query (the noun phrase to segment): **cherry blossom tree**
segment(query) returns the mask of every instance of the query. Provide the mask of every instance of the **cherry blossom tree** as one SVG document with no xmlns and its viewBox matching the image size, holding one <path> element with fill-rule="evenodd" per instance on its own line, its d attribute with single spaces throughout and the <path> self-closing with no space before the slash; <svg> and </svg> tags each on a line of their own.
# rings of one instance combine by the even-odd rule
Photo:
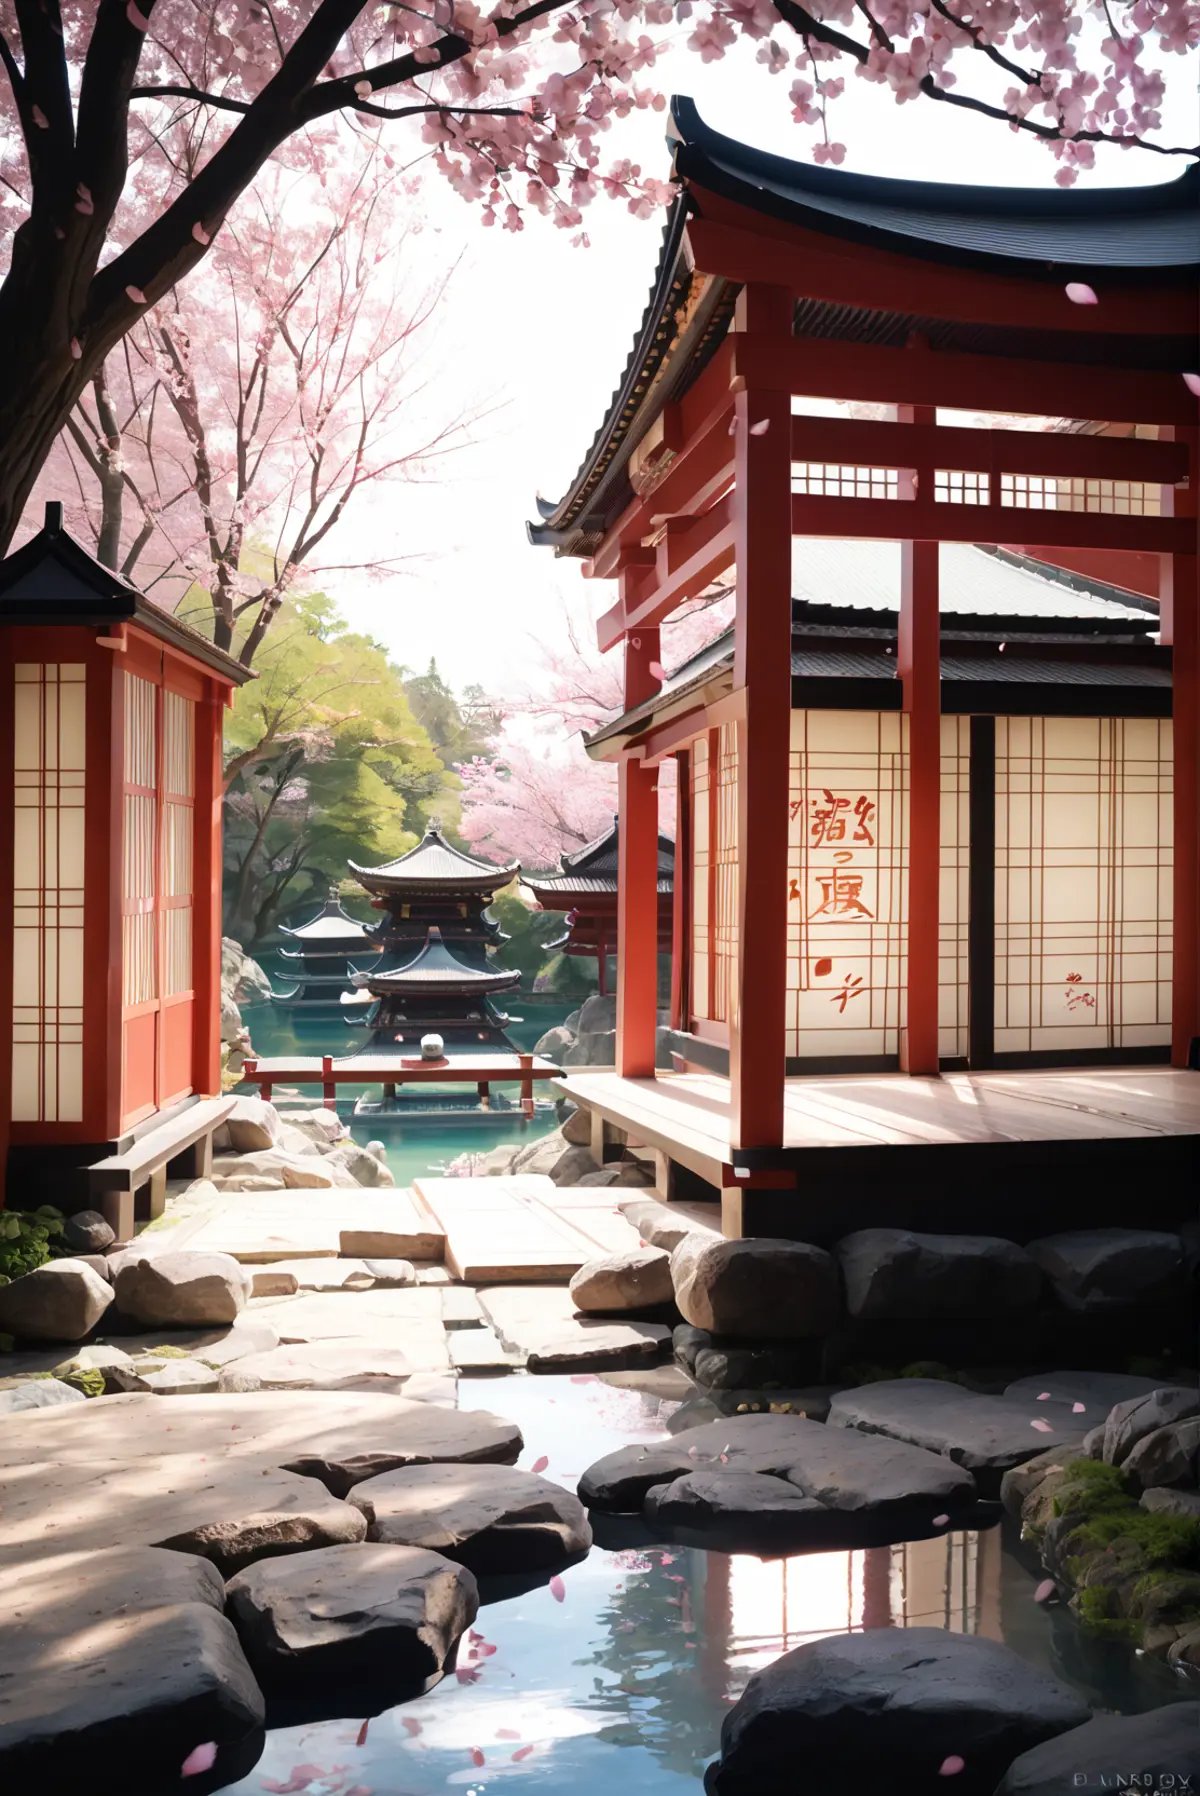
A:
<svg viewBox="0 0 1200 1796">
<path fill-rule="evenodd" d="M 389 480 L 421 477 L 465 435 L 463 417 L 420 425 L 428 376 L 419 354 L 446 281 L 410 299 L 396 276 L 390 253 L 404 242 L 414 210 L 398 176 L 381 167 L 385 153 L 370 141 L 317 178 L 274 169 L 245 200 L 197 276 L 139 319 L 78 399 L 42 480 L 48 496 L 75 493 L 68 520 L 78 536 L 94 540 L 98 557 L 168 605 L 209 612 L 210 634 L 249 666 L 284 598 L 302 575 L 309 589 L 336 569 L 365 564 L 330 560 L 331 540 L 361 490 Z"/>
<path fill-rule="evenodd" d="M 603 163 L 600 137 L 632 109 L 665 103 L 644 77 L 665 47 L 681 40 L 708 62 L 744 37 L 757 41 L 764 70 L 787 82 L 794 118 L 814 128 L 816 156 L 836 163 L 845 153 L 829 129 L 846 73 L 888 87 L 899 101 L 921 98 L 979 112 L 1045 141 L 1061 160 L 1064 181 L 1093 159 L 1097 142 L 1137 143 L 1169 155 L 1195 151 L 1160 141 L 1163 57 L 1188 53 L 1200 39 L 1200 0 L 832 0 L 498 0 L 487 12 L 472 0 L 386 5 L 355 0 L 0 0 L 0 60 L 6 77 L 0 184 L 12 233 L 10 266 L 0 291 L 0 335 L 8 354 L 0 406 L 0 547 L 7 544 L 53 442 L 99 368 L 140 318 L 203 260 L 238 200 L 272 159 L 318 169 L 339 132 L 378 120 L 413 122 L 438 171 L 491 222 L 519 231 L 530 207 L 577 232 L 587 203 L 604 191 L 647 213 L 670 194 L 666 183 L 645 178 L 628 160 Z M 198 150 L 181 183 L 163 146 L 179 116 L 196 117 Z"/>
</svg>

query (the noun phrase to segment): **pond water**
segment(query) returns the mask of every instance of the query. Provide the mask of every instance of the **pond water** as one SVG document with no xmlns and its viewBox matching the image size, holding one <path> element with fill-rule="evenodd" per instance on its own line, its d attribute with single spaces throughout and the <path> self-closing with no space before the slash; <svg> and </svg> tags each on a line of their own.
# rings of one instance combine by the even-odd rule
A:
<svg viewBox="0 0 1200 1796">
<path fill-rule="evenodd" d="M 354 1138 L 362 1144 L 376 1138 L 384 1140 L 389 1166 L 398 1185 L 406 1185 L 422 1173 L 435 1173 L 459 1155 L 484 1154 L 494 1147 L 535 1140 L 554 1126 L 554 1117 L 544 1112 L 528 1123 L 516 1113 L 432 1114 L 402 1125 L 355 1119 L 350 1115 L 355 1098 L 367 1091 L 378 1094 L 378 1086 L 339 1085 L 339 1109 Z M 296 1023 L 292 1014 L 271 1004 L 245 1004 L 240 1008 L 256 1050 L 263 1058 L 285 1055 L 346 1054 L 362 1042 L 361 1032 L 336 1018 Z M 531 1049 L 542 1034 L 562 1021 L 572 1007 L 565 1004 L 524 1006 L 524 1019 L 509 1026 L 507 1033 L 517 1048 Z M 297 1087 L 297 1094 L 319 1105 L 321 1098 L 317 1087 Z M 432 1094 L 439 1088 L 425 1087 Z"/>
<path fill-rule="evenodd" d="M 699 1796 L 702 1768 L 716 1753 L 722 1717 L 754 1670 L 807 1640 L 863 1627 L 929 1625 L 1001 1639 L 1055 1677 L 1076 1685 L 1093 1706 L 1134 1712 L 1196 1695 L 1195 1684 L 1120 1645 L 1090 1641 L 1064 1609 L 1034 1602 L 1038 1575 L 1002 1529 L 959 1533 L 903 1545 L 765 1561 L 658 1542 L 600 1523 L 602 1544 L 558 1577 L 515 1597 L 482 1589 L 483 1607 L 453 1669 L 432 1692 L 368 1720 L 345 1692 L 346 1719 L 273 1730 L 255 1770 L 228 1789 L 242 1795 L 305 1791 L 310 1796 L 421 1796 L 454 1789 L 468 1796 L 503 1790 L 518 1796 L 553 1790 L 580 1796 Z M 547 1457 L 546 1476 L 571 1488 L 589 1463 L 614 1447 L 660 1436 L 676 1403 L 653 1394 L 653 1375 L 462 1379 L 460 1407 L 490 1409 L 520 1423 L 526 1441 L 522 1466 Z"/>
</svg>

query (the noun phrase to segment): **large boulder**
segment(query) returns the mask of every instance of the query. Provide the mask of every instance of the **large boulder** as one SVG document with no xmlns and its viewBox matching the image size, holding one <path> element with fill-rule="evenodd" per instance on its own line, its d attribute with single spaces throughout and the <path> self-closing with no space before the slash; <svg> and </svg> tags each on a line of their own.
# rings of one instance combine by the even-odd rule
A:
<svg viewBox="0 0 1200 1796">
<path fill-rule="evenodd" d="M 767 1239 L 711 1240 L 696 1236 L 685 1239 L 673 1252 L 671 1266 L 676 1303 L 688 1324 L 739 1340 L 802 1340 L 826 1335 L 841 1318 L 841 1302 L 836 1266 L 830 1254 L 811 1244 Z"/>
<path fill-rule="evenodd" d="M 214 1184 L 222 1191 L 257 1191 L 293 1189 L 356 1189 L 357 1181 L 349 1171 L 336 1161 L 336 1152 L 321 1156 L 307 1144 L 304 1153 L 291 1153 L 279 1145 L 238 1154 L 221 1155 L 214 1160 L 212 1172 Z"/>
<path fill-rule="evenodd" d="M 0 1390 L 0 1415 L 28 1410 L 59 1407 L 88 1400 L 85 1391 L 56 1377 L 44 1378 L 35 1377 L 16 1381 Z M 96 1373 L 95 1378 L 103 1389 L 103 1374 Z"/>
<path fill-rule="evenodd" d="M 126 1796 L 134 1780 L 142 1790 L 177 1790 L 182 1766 L 198 1745 L 212 1743 L 216 1750 L 213 1777 L 200 1785 L 207 1790 L 237 1780 L 252 1767 L 261 1750 L 265 1703 L 228 1620 L 206 1602 L 189 1601 L 142 1610 L 126 1606 L 114 1591 L 115 1609 L 77 1621 L 69 1609 L 60 1615 L 61 1631 L 47 1636 L 30 1627 L 6 1625 L 0 1640 L 0 1788 L 15 1793 L 88 1791 L 91 1796 Z"/>
<path fill-rule="evenodd" d="M 327 1163 L 332 1163 L 346 1172 L 357 1185 L 373 1187 L 390 1187 L 395 1185 L 394 1176 L 386 1163 L 352 1140 L 346 1140 L 337 1144 L 327 1156 Z"/>
<path fill-rule="evenodd" d="M 1028 1255 L 1044 1270 L 1060 1305 L 1073 1312 L 1096 1316 L 1137 1308 L 1146 1313 L 1159 1305 L 1174 1306 L 1183 1294 L 1183 1252 L 1180 1237 L 1173 1233 L 1112 1228 L 1099 1228 L 1062 1233 L 1030 1242 Z"/>
<path fill-rule="evenodd" d="M 101 1254 L 116 1241 L 115 1232 L 102 1214 L 94 1210 L 87 1209 L 76 1212 L 67 1218 L 63 1225 L 63 1241 L 72 1251 L 83 1254 Z"/>
<path fill-rule="evenodd" d="M 943 1380 L 910 1378 L 875 1382 L 838 1393 L 831 1406 L 828 1425 L 890 1435 L 942 1455 L 973 1473 L 984 1497 L 997 1498 L 1005 1472 L 1052 1447 L 1081 1440 L 1084 1430 L 1070 1405 L 1052 1402 L 1032 1403 L 980 1394 Z"/>
<path fill-rule="evenodd" d="M 576 1496 L 539 1476 L 513 1467 L 428 1465 L 391 1472 L 355 1485 L 348 1499 L 366 1515 L 369 1535 L 378 1541 L 429 1548 L 483 1575 L 550 1570 L 590 1548 L 592 1536 L 583 1508 Z"/>
<path fill-rule="evenodd" d="M 1200 1487 L 1200 1415 L 1166 1425 L 1141 1438 L 1125 1459 L 1123 1469 L 1133 1489 L 1143 1491 L 1153 1488 L 1178 1488 L 1194 1490 Z"/>
<path fill-rule="evenodd" d="M 1200 1702 L 1177 1702 L 1135 1715 L 1099 1715 L 1081 1726 L 1051 1738 L 1021 1754 L 1008 1768 L 994 1796 L 1060 1796 L 1069 1791 L 1129 1790 L 1186 1792 L 1200 1787 Z"/>
<path fill-rule="evenodd" d="M 473 1573 L 435 1553 L 391 1544 L 359 1542 L 258 1562 L 232 1578 L 227 1588 L 228 1612 L 259 1682 L 271 1694 L 299 1695 L 340 1687 L 349 1706 L 342 1712 L 362 1715 L 362 1690 L 386 1691 L 392 1703 L 422 1689 L 442 1672 L 447 1657 L 478 1611 L 478 1591 Z"/>
<path fill-rule="evenodd" d="M 251 1279 L 235 1259 L 227 1254 L 185 1251 L 148 1258 L 125 1258 L 116 1276 L 115 1295 L 122 1314 L 144 1325 L 184 1326 L 231 1324 L 244 1308 L 251 1289 Z"/>
<path fill-rule="evenodd" d="M 576 1308 L 586 1314 L 624 1313 L 658 1308 L 672 1301 L 673 1293 L 670 1256 L 659 1248 L 633 1249 L 587 1262 L 570 1280 L 569 1291 Z"/>
<path fill-rule="evenodd" d="M 624 1218 L 646 1244 L 659 1247 L 670 1253 L 693 1234 L 712 1241 L 723 1239 L 718 1225 L 705 1230 L 694 1222 L 695 1206 L 689 1206 L 690 1216 L 680 1216 L 670 1205 L 653 1198 L 641 1197 L 620 1202 L 619 1207 Z"/>
<path fill-rule="evenodd" d="M 223 936 L 221 946 L 221 992 L 237 1002 L 269 1002 L 273 996 L 273 990 L 269 979 L 262 967 L 244 949 L 235 939 Z"/>
<path fill-rule="evenodd" d="M 76 1260 L 64 1259 L 50 1261 L 0 1288 L 0 1331 L 26 1341 L 77 1341 L 83 1339 L 96 1325 L 114 1298 L 113 1287 L 90 1267 Z"/>
<path fill-rule="evenodd" d="M 1021 1247 L 999 1237 L 918 1233 L 902 1229 L 871 1228 L 848 1235 L 835 1248 L 843 1276 L 848 1314 L 853 1318 L 916 1321 L 937 1318 L 994 1317 L 1026 1311 L 1037 1302 L 1043 1283 L 1042 1273 Z"/>
<path fill-rule="evenodd" d="M 1200 1415 L 1200 1391 L 1196 1387 L 1164 1386 L 1145 1395 L 1114 1405 L 1105 1422 L 1102 1456 L 1107 1463 L 1121 1465 L 1141 1440 L 1162 1427 Z"/>
<path fill-rule="evenodd" d="M 279 1114 L 274 1105 L 261 1098 L 240 1095 L 217 1135 L 222 1146 L 228 1145 L 234 1152 L 245 1153 L 270 1148 L 278 1141 L 281 1123 Z"/>
<path fill-rule="evenodd" d="M 560 1131 L 556 1130 L 551 1134 L 524 1145 L 516 1151 L 506 1165 L 497 1165 L 495 1170 L 502 1174 L 511 1172 L 532 1175 L 550 1175 L 557 1162 L 563 1158 L 566 1146 Z M 498 1159 L 507 1150 L 492 1150 L 487 1159 L 487 1172 L 492 1173 L 491 1159 L 494 1155 Z"/>
<path fill-rule="evenodd" d="M 934 1796 L 952 1787 L 959 1796 L 989 1796 L 1015 1756 L 1089 1720 L 1090 1710 L 1079 1697 L 996 1641 L 919 1626 L 830 1636 L 798 1647 L 751 1676 L 744 1693 L 723 1720 L 720 1758 L 705 1777 L 710 1796 L 793 1796 L 801 1781 L 815 1788 L 872 1790 L 882 1785 L 908 1796 Z"/>
<path fill-rule="evenodd" d="M 561 1125 L 561 1132 L 564 1140 L 568 1145 L 590 1147 L 591 1142 L 592 1120 L 590 1110 L 578 1108 L 571 1111 Z M 539 1046 L 538 1052 L 542 1051 Z"/>
<path fill-rule="evenodd" d="M 303 1135 L 315 1146 L 322 1151 L 346 1139 L 350 1133 L 335 1111 L 327 1108 L 316 1108 L 302 1111 L 290 1110 L 283 1113 L 283 1120 L 289 1128 Z"/>
<path fill-rule="evenodd" d="M 534 1052 L 539 1056 L 557 1065 L 561 1065 L 566 1052 L 572 1047 L 575 1038 L 572 1032 L 560 1025 L 552 1028 L 544 1033 L 535 1043 Z"/>
<path fill-rule="evenodd" d="M 574 1186 L 586 1175 L 600 1170 L 588 1147 L 581 1146 L 568 1146 L 550 1169 L 550 1177 L 557 1186 Z"/>
</svg>

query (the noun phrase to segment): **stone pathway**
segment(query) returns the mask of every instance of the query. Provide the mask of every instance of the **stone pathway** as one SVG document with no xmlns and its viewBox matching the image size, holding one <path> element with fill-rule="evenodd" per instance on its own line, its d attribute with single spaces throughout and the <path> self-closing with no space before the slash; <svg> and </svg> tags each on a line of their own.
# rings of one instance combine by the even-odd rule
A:
<svg viewBox="0 0 1200 1796">
<path fill-rule="evenodd" d="M 671 1329 L 659 1324 L 591 1319 L 578 1315 L 568 1291 L 561 1287 L 521 1286 L 486 1287 L 479 1292 L 480 1306 L 501 1342 L 524 1358 L 530 1372 L 572 1372 L 595 1368 L 616 1369 L 667 1356 L 671 1341 Z"/>
</svg>

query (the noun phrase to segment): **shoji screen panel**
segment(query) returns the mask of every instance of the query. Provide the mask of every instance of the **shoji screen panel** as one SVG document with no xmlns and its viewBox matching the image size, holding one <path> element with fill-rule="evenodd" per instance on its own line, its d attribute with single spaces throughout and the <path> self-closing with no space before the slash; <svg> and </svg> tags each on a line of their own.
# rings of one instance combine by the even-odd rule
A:
<svg viewBox="0 0 1200 1796">
<path fill-rule="evenodd" d="M 714 865 L 711 949 L 714 961 L 712 984 L 714 1020 L 721 1023 L 736 1023 L 738 999 L 738 753 L 736 724 L 725 724 L 719 729 L 717 760 L 710 776 L 715 778 L 715 838 L 711 849 Z"/>
<path fill-rule="evenodd" d="M 710 827 L 710 762 L 708 740 L 703 735 L 692 744 L 690 762 L 691 814 L 691 898 L 692 942 L 690 1010 L 693 1018 L 712 1021 L 710 941 L 711 832 Z"/>
<path fill-rule="evenodd" d="M 190 699 L 168 688 L 162 691 L 162 777 L 161 784 L 163 1016 L 160 1103 L 192 1089 L 194 844 L 195 813 L 195 703 Z"/>
</svg>

